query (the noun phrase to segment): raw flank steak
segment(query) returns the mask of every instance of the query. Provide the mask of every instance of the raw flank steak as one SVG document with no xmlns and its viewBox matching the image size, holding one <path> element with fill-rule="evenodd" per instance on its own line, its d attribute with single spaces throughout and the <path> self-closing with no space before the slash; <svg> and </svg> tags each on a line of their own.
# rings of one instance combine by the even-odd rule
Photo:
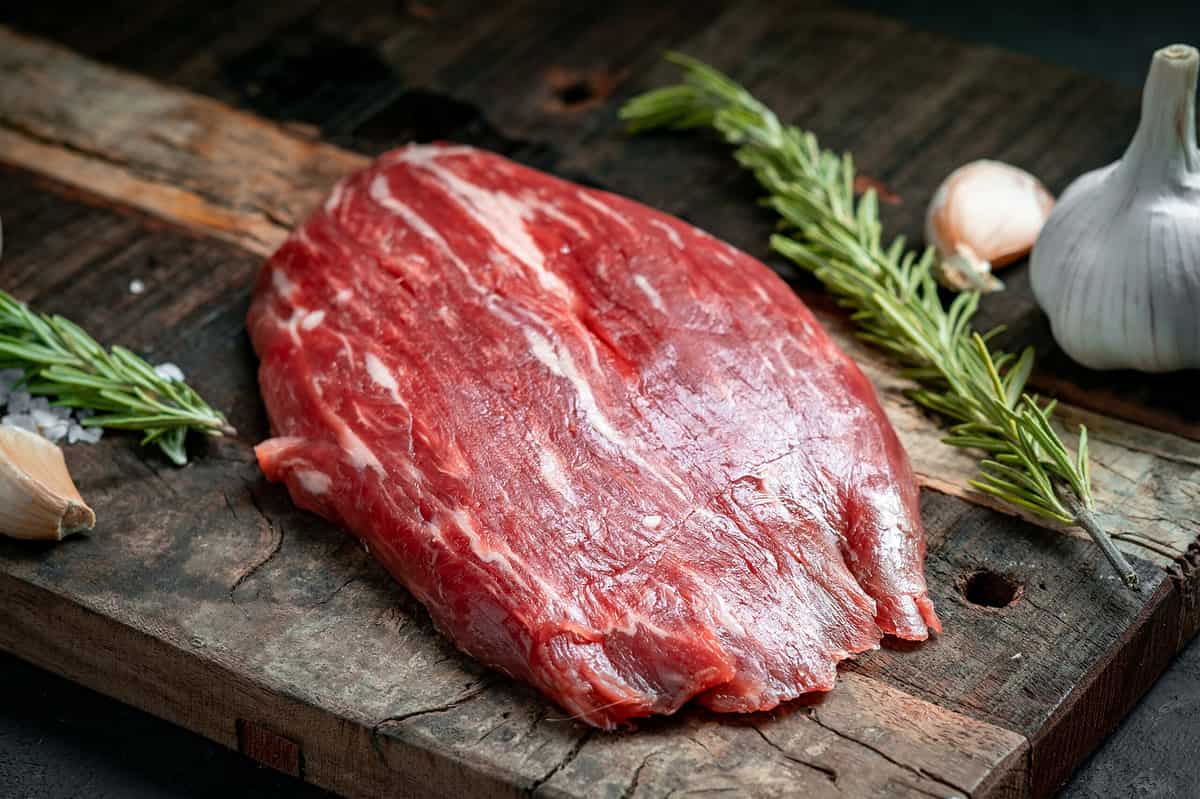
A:
<svg viewBox="0 0 1200 799">
<path fill-rule="evenodd" d="M 473 148 L 434 144 L 397 149 L 344 181 L 265 265 L 257 285 L 248 325 L 261 362 L 260 381 L 275 436 L 256 450 L 267 477 L 286 484 L 295 502 L 349 529 L 428 610 L 439 629 L 471 656 L 539 688 L 572 714 L 605 729 L 648 714 L 673 712 L 690 699 L 720 712 L 756 711 L 834 684 L 837 662 L 875 646 L 884 633 L 918 641 L 940 628 L 923 577 L 924 539 L 911 467 L 868 382 L 785 283 L 761 263 L 683 222 L 630 200 L 575 185 Z"/>
</svg>

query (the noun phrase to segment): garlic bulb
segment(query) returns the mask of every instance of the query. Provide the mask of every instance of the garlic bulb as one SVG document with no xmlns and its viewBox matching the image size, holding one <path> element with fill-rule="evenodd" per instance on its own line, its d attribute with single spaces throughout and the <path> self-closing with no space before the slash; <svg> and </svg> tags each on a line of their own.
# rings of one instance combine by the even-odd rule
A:
<svg viewBox="0 0 1200 799">
<path fill-rule="evenodd" d="M 967 288 L 993 292 L 1003 285 L 991 275 L 993 270 L 1013 262 L 1028 253 L 1054 206 L 1054 198 L 1037 179 L 1024 170 L 994 160 L 977 160 L 958 168 L 943 181 L 930 204 L 926 218 L 926 239 L 941 255 L 938 273 L 939 281 L 949 288 L 960 290 Z"/>
<path fill-rule="evenodd" d="M 1065 191 L 1037 241 L 1031 260 L 1031 281 L 1036 300 L 1050 318 L 1054 338 L 1066 353 L 1083 365 L 1097 369 L 1131 368 L 1153 373 L 1200 367 L 1200 150 L 1196 146 L 1194 101 L 1200 57 L 1193 46 L 1173 45 L 1155 52 L 1142 98 L 1141 119 L 1131 143 L 1120 161 L 1080 177 Z"/>
<path fill-rule="evenodd" d="M 60 540 L 67 535 L 92 528 L 95 523 L 95 514 L 82 499 L 68 472 L 61 450 L 54 444 L 33 433 L 11 427 L 0 427 L 0 533 L 17 538 L 43 540 Z"/>
</svg>

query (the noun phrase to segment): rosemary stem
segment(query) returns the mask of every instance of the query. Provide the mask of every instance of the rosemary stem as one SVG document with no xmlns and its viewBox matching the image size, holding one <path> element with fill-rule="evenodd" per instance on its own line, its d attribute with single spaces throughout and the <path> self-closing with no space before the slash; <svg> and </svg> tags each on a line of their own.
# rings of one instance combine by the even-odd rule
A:
<svg viewBox="0 0 1200 799">
<path fill-rule="evenodd" d="M 628 101 L 619 113 L 632 130 L 714 128 L 735 150 L 736 162 L 753 173 L 768 194 L 764 202 L 782 217 L 782 230 L 771 237 L 772 248 L 815 276 L 852 314 L 862 339 L 889 353 L 919 385 L 908 396 L 949 421 L 947 444 L 984 452 L 973 487 L 1017 507 L 1058 523 L 1076 523 L 1090 534 L 1127 586 L 1137 587 L 1136 575 L 1091 510 L 1086 429 L 1081 425 L 1075 453 L 1049 421 L 1056 401 L 1045 402 L 1025 390 L 1036 358 L 1032 346 L 1013 354 L 991 348 L 989 334 L 974 333 L 971 323 L 981 296 L 977 291 L 964 291 L 945 304 L 934 277 L 934 250 L 908 250 L 902 236 L 884 247 L 876 193 L 870 189 L 857 198 L 853 158 L 821 147 L 814 133 L 781 123 L 775 113 L 729 77 L 690 57 L 673 52 L 666 57 L 684 70 L 683 82 L 647 92 Z"/>
<path fill-rule="evenodd" d="M 1131 590 L 1139 590 L 1139 578 L 1121 551 L 1117 548 L 1091 508 L 1087 507 L 1071 490 L 1062 491 L 1062 497 L 1077 525 L 1085 530 L 1102 551 L 1108 561 L 1120 576 L 1123 583 Z"/>
</svg>

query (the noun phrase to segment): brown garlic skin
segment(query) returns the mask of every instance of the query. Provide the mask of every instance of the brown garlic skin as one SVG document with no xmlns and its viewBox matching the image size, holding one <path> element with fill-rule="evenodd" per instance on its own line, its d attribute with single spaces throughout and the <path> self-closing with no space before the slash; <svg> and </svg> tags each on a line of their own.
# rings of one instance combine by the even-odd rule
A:
<svg viewBox="0 0 1200 799">
<path fill-rule="evenodd" d="M 1055 204 L 1054 198 L 1036 178 L 1021 169 L 998 161 L 977 160 L 958 168 L 943 181 L 930 204 L 926 218 L 926 241 L 937 249 L 941 258 L 937 274 L 943 285 L 956 290 L 973 289 L 983 291 L 998 291 L 1003 285 L 992 276 L 992 272 L 1021 258 L 1029 252 Z"/>
</svg>

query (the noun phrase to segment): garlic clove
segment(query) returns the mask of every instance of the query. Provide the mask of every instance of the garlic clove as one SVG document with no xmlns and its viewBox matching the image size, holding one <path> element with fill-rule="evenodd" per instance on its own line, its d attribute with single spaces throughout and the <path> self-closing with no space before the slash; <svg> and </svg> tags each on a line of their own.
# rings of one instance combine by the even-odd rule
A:
<svg viewBox="0 0 1200 799">
<path fill-rule="evenodd" d="M 956 169 L 940 185 L 931 202 L 926 217 L 926 239 L 942 257 L 936 273 L 943 285 L 956 290 L 968 288 L 983 291 L 994 291 L 1004 286 L 991 274 L 993 270 L 1016 261 L 1030 251 L 1054 205 L 1054 198 L 1037 179 L 1024 170 L 993 160 L 976 160 Z"/>
<path fill-rule="evenodd" d="M 0 427 L 0 533 L 15 538 L 35 540 L 60 540 L 70 534 L 91 529 L 96 521 L 94 512 L 84 501 L 69 474 L 60 448 L 34 433 L 11 427 Z"/>
</svg>

